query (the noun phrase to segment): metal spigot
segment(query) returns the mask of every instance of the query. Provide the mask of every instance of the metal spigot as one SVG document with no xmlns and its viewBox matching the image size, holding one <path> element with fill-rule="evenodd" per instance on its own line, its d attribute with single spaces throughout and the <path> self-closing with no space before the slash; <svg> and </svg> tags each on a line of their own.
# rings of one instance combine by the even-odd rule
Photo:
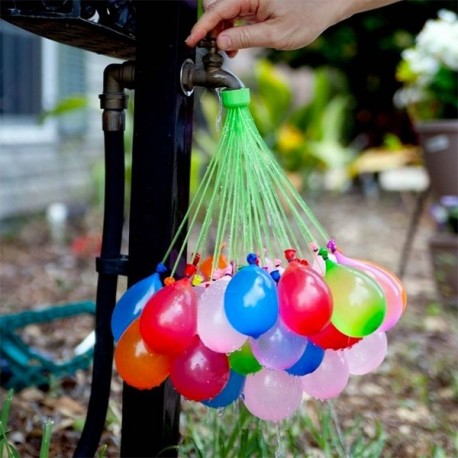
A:
<svg viewBox="0 0 458 458">
<path fill-rule="evenodd" d="M 208 37 L 199 42 L 198 47 L 208 49 L 208 51 L 202 58 L 202 65 L 197 65 L 190 59 L 185 60 L 181 68 L 180 81 L 183 92 L 188 96 L 192 94 L 195 86 L 201 86 L 210 89 L 223 88 L 238 89 L 245 86 L 240 79 L 230 72 L 222 68 L 224 60 L 223 56 L 219 53 L 216 43 L 216 38 Z"/>
</svg>

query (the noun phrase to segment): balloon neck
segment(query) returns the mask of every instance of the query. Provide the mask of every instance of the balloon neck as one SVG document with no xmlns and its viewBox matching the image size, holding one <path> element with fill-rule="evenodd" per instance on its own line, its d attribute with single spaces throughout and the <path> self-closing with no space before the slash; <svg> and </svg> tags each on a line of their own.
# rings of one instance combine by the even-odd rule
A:
<svg viewBox="0 0 458 458">
<path fill-rule="evenodd" d="M 344 263 L 346 261 L 346 257 L 339 252 L 340 251 L 336 251 L 332 254 L 334 254 L 336 259 L 339 263 Z"/>
<path fill-rule="evenodd" d="M 201 255 L 198 253 L 197 253 L 193 255 L 192 265 L 196 266 L 197 267 L 201 259 Z"/>
<path fill-rule="evenodd" d="M 329 254 L 327 250 L 323 248 L 322 248 L 318 250 L 318 255 L 322 257 L 324 261 L 328 261 L 329 259 Z"/>
</svg>

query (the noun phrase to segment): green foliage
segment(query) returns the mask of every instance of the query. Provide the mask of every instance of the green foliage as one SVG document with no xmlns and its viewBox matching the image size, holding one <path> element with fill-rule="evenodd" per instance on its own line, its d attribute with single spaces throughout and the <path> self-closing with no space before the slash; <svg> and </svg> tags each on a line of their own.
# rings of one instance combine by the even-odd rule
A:
<svg viewBox="0 0 458 458">
<path fill-rule="evenodd" d="M 4 457 L 13 458 L 20 457 L 14 445 L 9 442 L 7 436 L 8 430 L 7 428 L 9 413 L 13 397 L 13 391 L 11 388 L 7 393 L 0 415 L 0 457 Z"/>
<path fill-rule="evenodd" d="M 53 421 L 49 418 L 44 421 L 43 426 L 43 433 L 41 445 L 39 458 L 47 458 L 49 455 L 50 444 L 51 438 Z"/>
<path fill-rule="evenodd" d="M 8 421 L 14 395 L 14 389 L 7 390 L 0 412 L 0 458 L 22 458 L 15 446 L 8 441 L 8 433 L 10 432 L 8 428 Z M 50 456 L 53 421 L 50 417 L 43 421 L 41 442 L 39 454 L 39 458 L 49 458 Z M 102 458 L 106 457 L 108 446 L 105 444 L 101 444 L 96 453 L 96 458 Z"/>
<path fill-rule="evenodd" d="M 380 146 L 386 133 L 395 133 L 404 144 L 413 144 L 416 138 L 406 114 L 395 107 L 393 97 L 400 85 L 396 77 L 396 68 L 401 59 L 401 51 L 414 43 L 414 38 L 428 18 L 435 17 L 440 9 L 457 10 L 457 2 L 453 0 L 432 1 L 428 0 L 405 0 L 388 6 L 356 15 L 330 28 L 311 44 L 303 49 L 291 51 L 268 50 L 267 58 L 276 63 L 285 63 L 294 68 L 307 67 L 311 68 L 330 67 L 338 69 L 345 78 L 348 85 L 348 94 L 352 97 L 350 118 L 354 120 L 347 141 L 364 136 L 366 143 L 365 148 Z"/>
<path fill-rule="evenodd" d="M 86 97 L 82 95 L 76 95 L 72 96 L 66 97 L 58 101 L 54 107 L 41 113 L 39 117 L 39 121 L 43 122 L 47 119 L 53 117 L 60 117 L 66 115 L 70 113 L 76 112 L 88 107 L 88 101 Z"/>
<path fill-rule="evenodd" d="M 436 18 L 431 18 L 426 21 L 423 28 L 415 38 L 415 43 L 405 48 L 401 54 L 402 59 L 396 70 L 396 78 L 403 85 L 395 94 L 396 101 L 399 105 L 406 108 L 414 121 L 420 121 L 432 119 L 455 119 L 458 115 L 458 74 L 456 62 L 458 55 L 455 51 L 453 40 L 449 38 L 455 35 L 458 28 L 458 15 L 451 10 L 441 10 Z"/>
<path fill-rule="evenodd" d="M 8 441 L 8 418 L 15 390 L 11 389 L 7 393 L 0 414 L 0 457 L 13 458 L 20 458 L 20 455 L 15 446 Z M 49 418 L 43 422 L 43 433 L 39 455 L 39 458 L 48 458 L 49 456 L 50 443 L 52 431 L 52 425 L 53 423 Z"/>
<path fill-rule="evenodd" d="M 355 151 L 345 143 L 350 99 L 343 92 L 338 82 L 340 77 L 327 68 L 318 68 L 313 74 L 314 89 L 312 99 L 299 106 L 295 106 L 295 98 L 291 84 L 275 65 L 264 59 L 260 59 L 255 63 L 252 81 L 246 82 L 251 94 L 250 110 L 253 116 L 256 126 L 267 145 L 277 156 L 280 163 L 286 171 L 298 173 L 305 179 L 305 187 L 311 186 L 311 178 L 332 170 L 340 170 L 344 176 L 348 176 L 345 170 L 355 155 Z M 221 107 L 218 100 L 212 93 L 207 92 L 202 94 L 199 104 L 205 123 L 194 129 L 194 155 L 203 159 L 192 164 L 205 168 L 217 147 L 219 136 L 216 120 L 221 118 Z M 193 170 L 191 191 L 195 190 L 196 179 L 202 174 Z"/>
</svg>

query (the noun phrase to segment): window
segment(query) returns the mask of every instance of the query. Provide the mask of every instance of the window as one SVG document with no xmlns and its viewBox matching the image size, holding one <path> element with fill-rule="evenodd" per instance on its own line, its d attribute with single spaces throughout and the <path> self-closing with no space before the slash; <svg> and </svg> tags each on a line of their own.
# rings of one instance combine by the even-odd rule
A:
<svg viewBox="0 0 458 458">
<path fill-rule="evenodd" d="M 45 110 L 54 107 L 56 102 L 70 96 L 84 96 L 86 89 L 86 61 L 84 51 L 46 39 L 15 26 L 0 19 L 0 144 L 43 142 L 56 141 L 58 134 L 65 137 L 82 134 L 86 128 L 86 117 L 83 112 L 75 113 L 49 120 L 44 124 L 40 122 L 40 115 Z"/>
<path fill-rule="evenodd" d="M 41 39 L 37 36 L 23 30 L 4 21 L 0 21 L 0 115 L 5 116 L 12 116 L 29 117 L 38 116 L 42 109 L 42 76 L 41 67 L 42 60 Z"/>
</svg>

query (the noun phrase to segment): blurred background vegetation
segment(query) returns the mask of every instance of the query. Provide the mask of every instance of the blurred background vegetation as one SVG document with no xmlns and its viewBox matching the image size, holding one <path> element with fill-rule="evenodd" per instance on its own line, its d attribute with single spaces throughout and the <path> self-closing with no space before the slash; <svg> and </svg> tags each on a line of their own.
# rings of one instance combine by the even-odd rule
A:
<svg viewBox="0 0 458 458">
<path fill-rule="evenodd" d="M 274 63 L 285 63 L 294 68 L 305 66 L 315 68 L 330 65 L 339 75 L 344 84 L 341 90 L 346 91 L 351 99 L 352 114 L 347 133 L 349 140 L 362 136 L 361 144 L 367 147 L 377 146 L 383 143 L 386 133 L 397 134 L 403 142 L 414 142 L 415 138 L 405 113 L 397 110 L 393 103 L 394 92 L 402 85 L 396 79 L 396 68 L 400 60 L 400 54 L 403 49 L 413 44 L 415 35 L 421 30 L 427 19 L 435 18 L 440 9 L 458 10 L 458 3 L 453 0 L 404 0 L 390 6 L 354 16 L 331 28 L 309 46 L 301 50 L 282 52 L 271 50 L 266 57 Z"/>
<path fill-rule="evenodd" d="M 453 0 L 405 0 L 387 7 L 357 15 L 329 29 L 307 48 L 291 51 L 262 50 L 252 57 L 253 62 L 247 75 L 239 75 L 252 93 L 251 110 L 259 130 L 268 145 L 278 157 L 293 183 L 303 190 L 320 190 L 324 188 L 342 191 L 349 188 L 358 178 L 352 165 L 362 152 L 375 148 L 396 152 L 419 143 L 406 110 L 395 107 L 393 99 L 401 84 L 396 78 L 396 69 L 401 59 L 401 52 L 414 43 L 415 37 L 422 28 L 427 19 L 434 18 L 441 9 L 458 10 L 458 3 Z M 215 120 L 220 118 L 218 101 L 207 90 L 199 98 L 196 105 L 197 115 L 194 131 L 195 142 L 193 159 L 192 192 L 216 146 L 218 131 Z M 308 72 L 311 82 L 309 97 L 305 101 L 296 91 L 298 75 Z M 412 160 L 410 150 L 404 161 Z M 394 165 L 400 160 L 393 157 Z"/>
</svg>

